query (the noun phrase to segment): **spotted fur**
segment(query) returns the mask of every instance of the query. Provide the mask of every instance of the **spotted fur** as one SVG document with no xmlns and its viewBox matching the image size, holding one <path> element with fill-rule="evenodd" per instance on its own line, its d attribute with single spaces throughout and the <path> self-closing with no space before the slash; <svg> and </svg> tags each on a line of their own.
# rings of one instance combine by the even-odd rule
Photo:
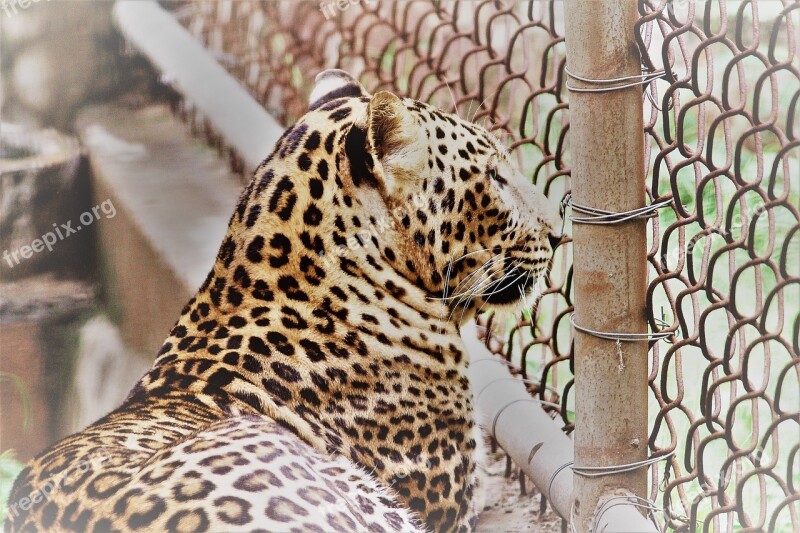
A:
<svg viewBox="0 0 800 533">
<path fill-rule="evenodd" d="M 320 74 L 308 113 L 286 131 L 242 195 L 213 268 L 202 287 L 187 304 L 149 372 L 139 381 L 122 406 L 81 432 L 59 442 L 32 460 L 14 483 L 8 531 L 62 530 L 73 531 L 143 530 L 148 531 L 471 531 L 480 507 L 476 466 L 481 440 L 475 422 L 466 370 L 469 360 L 459 336 L 459 326 L 484 306 L 518 307 L 531 296 L 548 260 L 561 220 L 541 195 L 514 169 L 504 148 L 486 130 L 425 104 L 382 91 L 372 96 L 342 70 Z"/>
</svg>

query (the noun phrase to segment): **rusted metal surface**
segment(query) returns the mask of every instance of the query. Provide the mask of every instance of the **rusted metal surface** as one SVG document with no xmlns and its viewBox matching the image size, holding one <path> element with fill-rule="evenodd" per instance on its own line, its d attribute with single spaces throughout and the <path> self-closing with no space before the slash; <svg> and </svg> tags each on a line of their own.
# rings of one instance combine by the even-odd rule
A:
<svg viewBox="0 0 800 533">
<path fill-rule="evenodd" d="M 646 333 L 645 302 L 647 283 L 647 248 L 646 219 L 604 224 L 573 223 L 575 324 L 584 327 L 575 331 L 575 392 L 576 420 L 574 473 L 579 474 L 580 468 L 635 464 L 647 459 L 647 407 L 648 345 L 646 337 L 639 341 L 625 341 L 602 338 L 586 332 L 583 328 L 604 332 Z M 566 33 L 568 73 L 570 82 L 570 141 L 577 148 L 572 151 L 572 197 L 577 204 L 620 213 L 644 207 L 645 201 L 642 93 L 637 85 L 609 92 L 608 83 L 588 80 L 620 79 L 641 74 L 641 64 L 632 29 L 638 18 L 634 2 L 599 2 L 595 0 L 573 0 L 566 3 Z M 642 498 L 647 498 L 647 468 L 626 469 L 600 476 L 576 475 L 572 517 L 575 531 L 592 531 L 600 500 L 618 489 L 625 489 Z"/>
<path fill-rule="evenodd" d="M 647 85 L 644 115 L 646 189 L 651 202 L 673 199 L 673 204 L 648 223 L 646 317 L 651 330 L 674 332 L 670 343 L 652 342 L 649 350 L 650 455 L 674 452 L 673 457 L 650 468 L 648 497 L 663 511 L 655 517 L 671 529 L 682 531 L 800 530 L 800 310 L 800 195 L 800 142 L 797 123 L 800 115 L 800 73 L 797 47 L 800 7 L 797 0 L 692 1 L 640 0 L 635 33 L 645 68 L 666 70 L 664 78 Z M 275 118 L 288 125 L 304 112 L 313 76 L 323 68 L 340 67 L 357 74 L 369 90 L 385 89 L 427 101 L 486 125 L 506 142 L 525 173 L 557 203 L 570 189 L 571 150 L 581 149 L 570 138 L 566 83 L 563 3 L 559 0 L 495 1 L 380 0 L 321 11 L 319 2 L 222 0 L 183 2 L 175 14 Z M 566 432 L 574 429 L 570 314 L 572 310 L 572 244 L 568 241 L 557 249 L 546 291 L 533 315 L 510 322 L 499 316 L 486 317 L 506 343 L 499 353 L 519 365 L 534 397 L 557 403 Z M 196 129 L 221 147 L 218 137 L 183 103 Z"/>
<path fill-rule="evenodd" d="M 675 3 L 643 1 L 637 32 L 652 61 L 666 70 L 666 81 L 653 84 L 655 104 L 644 110 L 650 193 L 657 199 L 672 197 L 674 202 L 651 227 L 649 310 L 651 328 L 675 331 L 672 345 L 654 344 L 651 353 L 650 388 L 659 408 L 651 424 L 650 451 L 676 451 L 676 455 L 651 476 L 651 492 L 664 508 L 666 525 L 681 530 L 721 531 L 740 527 L 745 530 L 800 531 L 800 398 L 800 364 L 798 342 L 800 287 L 800 141 L 798 127 L 800 76 L 797 46 L 800 3 L 763 1 Z M 668 325 L 663 329 L 656 323 L 663 313 Z"/>
</svg>

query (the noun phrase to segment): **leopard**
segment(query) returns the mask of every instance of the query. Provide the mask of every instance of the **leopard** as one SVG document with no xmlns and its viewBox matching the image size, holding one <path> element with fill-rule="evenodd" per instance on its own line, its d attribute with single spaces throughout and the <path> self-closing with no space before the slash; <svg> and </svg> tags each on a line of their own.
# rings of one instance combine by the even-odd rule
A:
<svg viewBox="0 0 800 533">
<path fill-rule="evenodd" d="M 432 105 L 382 89 L 371 95 L 355 77 L 334 68 L 316 76 L 306 113 L 286 129 L 242 192 L 209 275 L 183 309 L 151 366 L 119 407 L 81 431 L 59 441 L 30 460 L 16 480 L 9 501 L 7 532 L 56 531 L 162 531 L 465 532 L 474 530 L 486 494 L 479 467 L 486 443 L 478 425 L 468 378 L 469 358 L 459 329 L 486 309 L 516 311 L 536 297 L 561 235 L 562 219 L 556 206 L 520 172 L 498 137 L 483 127 Z"/>
</svg>

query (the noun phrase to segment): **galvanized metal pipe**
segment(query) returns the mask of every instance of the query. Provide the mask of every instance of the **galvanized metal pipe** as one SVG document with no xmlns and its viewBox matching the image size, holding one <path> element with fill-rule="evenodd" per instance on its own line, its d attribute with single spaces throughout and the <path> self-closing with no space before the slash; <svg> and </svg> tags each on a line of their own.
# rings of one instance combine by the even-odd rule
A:
<svg viewBox="0 0 800 533">
<path fill-rule="evenodd" d="M 469 374 L 478 421 L 485 430 L 494 436 L 500 446 L 525 473 L 545 496 L 559 515 L 568 519 L 573 497 L 573 486 L 572 473 L 569 467 L 574 457 L 572 440 L 562 431 L 560 418 L 553 420 L 531 397 L 522 381 L 512 377 L 505 362 L 490 352 L 479 339 L 476 325 L 471 322 L 463 327 L 461 333 L 470 359 Z"/>
<path fill-rule="evenodd" d="M 252 172 L 270 152 L 284 130 L 280 125 L 208 52 L 173 16 L 152 0 L 117 0 L 113 10 L 116 24 L 127 39 L 157 67 L 168 81 L 188 100 L 197 106 L 229 145 L 235 147 L 243 159 L 248 171 Z"/>
<path fill-rule="evenodd" d="M 540 492 L 545 495 L 553 509 L 562 517 L 569 520 L 574 500 L 573 479 L 570 466 L 574 458 L 573 441 L 562 431 L 560 418 L 553 420 L 531 397 L 521 380 L 512 377 L 506 364 L 490 352 L 478 338 L 478 330 L 474 322 L 463 326 L 461 333 L 470 359 L 469 377 L 474 396 L 474 403 L 479 422 L 485 430 L 494 436 L 501 447 L 533 482 Z M 636 506 L 617 498 L 602 515 L 596 526 L 597 531 L 621 533 L 656 533 L 657 529 L 652 522 L 642 516 Z M 586 531 L 575 526 L 576 531 Z"/>
</svg>

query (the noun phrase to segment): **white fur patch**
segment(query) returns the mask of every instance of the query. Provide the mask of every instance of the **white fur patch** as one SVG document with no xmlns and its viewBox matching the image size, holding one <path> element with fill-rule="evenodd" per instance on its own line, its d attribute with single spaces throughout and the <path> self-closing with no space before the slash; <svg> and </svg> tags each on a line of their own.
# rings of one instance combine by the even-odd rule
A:
<svg viewBox="0 0 800 533">
<path fill-rule="evenodd" d="M 348 73 L 342 70 L 336 69 L 329 69 L 318 74 L 315 79 L 315 86 L 309 98 L 309 105 L 311 105 L 332 92 L 347 86 L 352 86 L 357 88 L 366 93 L 360 83 Z"/>
<path fill-rule="evenodd" d="M 316 84 L 309 98 L 309 103 L 311 104 L 315 102 L 325 95 L 348 84 L 347 80 L 338 77 L 328 76 Z"/>
</svg>

